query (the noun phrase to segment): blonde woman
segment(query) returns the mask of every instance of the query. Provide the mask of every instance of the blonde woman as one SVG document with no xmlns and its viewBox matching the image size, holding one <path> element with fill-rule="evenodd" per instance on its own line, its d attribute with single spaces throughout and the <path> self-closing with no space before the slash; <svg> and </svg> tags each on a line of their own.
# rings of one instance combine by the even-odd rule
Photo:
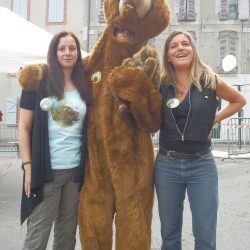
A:
<svg viewBox="0 0 250 250">
<path fill-rule="evenodd" d="M 164 66 L 164 75 L 161 87 L 161 92 L 163 97 L 162 116 L 162 122 L 160 130 L 160 146 L 155 165 L 155 182 L 158 199 L 159 213 L 161 224 L 162 250 L 178 250 L 182 248 L 181 244 L 183 213 L 183 203 L 187 192 L 192 214 L 193 233 L 195 240 L 195 249 L 204 250 L 216 250 L 216 232 L 218 201 L 218 178 L 216 165 L 210 149 L 210 135 L 213 125 L 234 114 L 245 105 L 245 99 L 240 93 L 225 83 L 206 65 L 202 62 L 190 34 L 182 31 L 174 31 L 166 40 L 163 58 Z M 228 101 L 228 105 L 217 114 L 218 98 Z"/>
</svg>

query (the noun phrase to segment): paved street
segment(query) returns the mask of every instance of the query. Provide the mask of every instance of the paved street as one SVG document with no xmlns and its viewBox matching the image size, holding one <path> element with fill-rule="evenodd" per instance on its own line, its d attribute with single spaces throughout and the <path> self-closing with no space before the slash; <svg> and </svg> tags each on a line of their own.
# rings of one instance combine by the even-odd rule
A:
<svg viewBox="0 0 250 250">
<path fill-rule="evenodd" d="M 218 221 L 218 237 L 217 250 L 246 250 L 250 249 L 250 164 L 250 159 L 237 159 L 237 162 L 231 159 L 223 160 L 217 158 L 219 177 L 220 203 Z M 20 167 L 20 160 L 14 160 L 16 156 L 0 156 L 0 227 L 0 250 L 20 250 L 22 246 L 26 230 L 26 226 L 20 226 L 19 218 L 22 174 Z M 193 239 L 191 229 L 191 220 L 188 202 L 186 200 L 185 207 L 183 237 L 183 250 L 193 250 Z M 153 224 L 152 227 L 152 250 L 160 250 L 160 225 L 157 210 L 157 205 L 155 200 Z M 80 244 L 78 238 L 76 250 L 80 249 Z M 47 249 L 52 249 L 51 238 Z"/>
</svg>

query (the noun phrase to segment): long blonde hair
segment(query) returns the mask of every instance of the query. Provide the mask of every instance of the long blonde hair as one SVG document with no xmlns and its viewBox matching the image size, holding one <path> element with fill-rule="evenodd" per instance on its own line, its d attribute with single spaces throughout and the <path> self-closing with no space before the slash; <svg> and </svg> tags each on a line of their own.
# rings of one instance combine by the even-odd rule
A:
<svg viewBox="0 0 250 250">
<path fill-rule="evenodd" d="M 210 89 L 215 89 L 218 81 L 219 77 L 209 66 L 202 62 L 193 39 L 190 33 L 184 31 L 176 30 L 169 35 L 165 43 L 163 57 L 163 67 L 162 82 L 165 84 L 176 85 L 176 76 L 174 68 L 170 62 L 169 63 L 167 55 L 170 43 L 174 37 L 180 34 L 181 34 L 185 35 L 188 39 L 190 43 L 193 50 L 193 59 L 191 65 L 191 67 L 190 78 L 195 86 L 201 91 L 202 89 L 200 82 L 201 78 L 204 79 L 205 85 L 205 87 L 212 88 Z"/>
</svg>

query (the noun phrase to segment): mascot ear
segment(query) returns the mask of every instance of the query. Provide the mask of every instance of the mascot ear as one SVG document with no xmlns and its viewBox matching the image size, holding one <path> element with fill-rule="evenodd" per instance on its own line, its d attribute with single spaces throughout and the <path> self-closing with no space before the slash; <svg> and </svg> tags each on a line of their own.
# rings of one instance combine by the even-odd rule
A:
<svg viewBox="0 0 250 250">
<path fill-rule="evenodd" d="M 21 86 L 24 90 L 31 91 L 35 89 L 46 73 L 47 71 L 47 65 L 45 64 L 31 64 L 33 65 L 28 65 L 24 67 L 21 71 L 19 75 L 19 82 Z"/>
</svg>

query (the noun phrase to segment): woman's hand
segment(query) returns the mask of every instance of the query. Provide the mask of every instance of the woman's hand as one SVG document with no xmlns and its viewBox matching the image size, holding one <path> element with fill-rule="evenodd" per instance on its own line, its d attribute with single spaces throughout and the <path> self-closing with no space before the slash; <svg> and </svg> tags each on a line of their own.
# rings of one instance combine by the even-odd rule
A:
<svg viewBox="0 0 250 250">
<path fill-rule="evenodd" d="M 30 163 L 24 166 L 25 175 L 25 179 L 24 183 L 25 193 L 28 199 L 29 197 L 30 199 L 31 193 L 30 189 L 31 183 L 31 165 Z"/>
</svg>

